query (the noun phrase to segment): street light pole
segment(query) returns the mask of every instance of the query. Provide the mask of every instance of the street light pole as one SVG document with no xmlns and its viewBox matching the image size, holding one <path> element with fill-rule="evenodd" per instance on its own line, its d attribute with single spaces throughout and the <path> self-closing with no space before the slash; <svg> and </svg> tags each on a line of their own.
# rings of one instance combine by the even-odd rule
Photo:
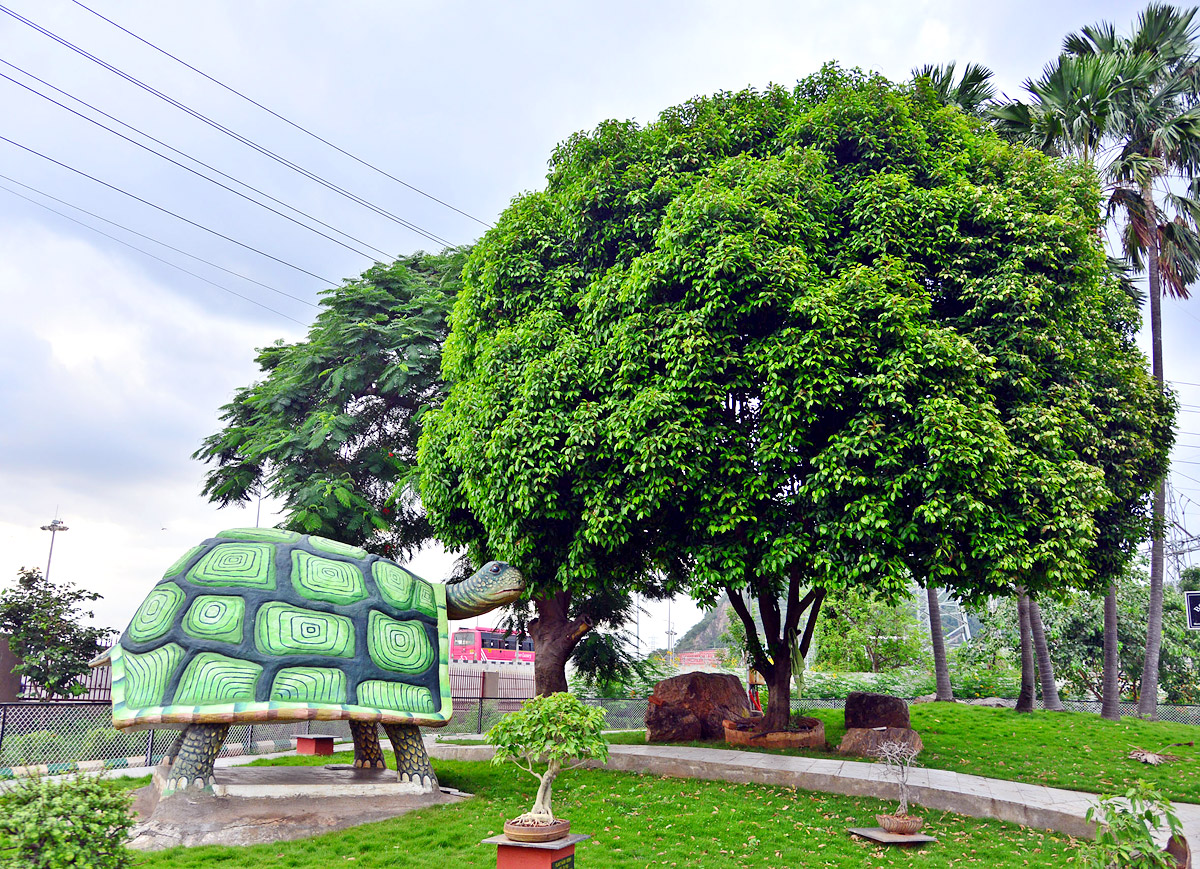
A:
<svg viewBox="0 0 1200 869">
<path fill-rule="evenodd" d="M 45 576 L 46 580 L 49 580 L 55 537 L 57 532 L 69 530 L 68 526 L 65 525 L 61 519 L 55 518 L 50 524 L 41 526 L 41 530 L 51 531 L 51 541 Z"/>
</svg>

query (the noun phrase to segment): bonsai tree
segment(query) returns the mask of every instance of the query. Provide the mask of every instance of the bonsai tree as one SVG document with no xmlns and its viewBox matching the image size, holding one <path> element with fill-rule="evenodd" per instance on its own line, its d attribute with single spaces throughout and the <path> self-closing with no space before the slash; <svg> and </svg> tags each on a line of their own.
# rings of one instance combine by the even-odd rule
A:
<svg viewBox="0 0 1200 869">
<path fill-rule="evenodd" d="M 890 832 L 909 833 L 919 828 L 922 819 L 908 814 L 908 781 L 912 763 L 921 750 L 914 745 L 896 740 L 890 740 L 881 743 L 876 750 L 875 754 L 886 766 L 888 774 L 897 780 L 899 787 L 899 804 L 896 812 L 890 815 L 878 815 L 877 819 L 884 828 Z"/>
<path fill-rule="evenodd" d="M 492 763 L 509 761 L 538 778 L 540 783 L 532 809 L 515 819 L 513 823 L 523 826 L 549 826 L 555 822 L 551 802 L 552 784 L 561 771 L 580 767 L 590 758 L 605 760 L 609 751 L 601 733 L 605 723 L 605 711 L 601 708 L 587 706 L 568 692 L 538 696 L 524 703 L 520 709 L 503 717 L 487 734 L 485 739 L 497 749 Z M 544 763 L 545 772 L 536 771 Z"/>
</svg>

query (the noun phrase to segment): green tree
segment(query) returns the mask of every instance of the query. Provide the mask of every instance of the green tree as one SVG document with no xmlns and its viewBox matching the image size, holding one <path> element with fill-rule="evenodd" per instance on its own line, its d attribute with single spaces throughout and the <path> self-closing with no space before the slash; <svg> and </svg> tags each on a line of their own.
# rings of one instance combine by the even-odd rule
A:
<svg viewBox="0 0 1200 869">
<path fill-rule="evenodd" d="M 86 690 L 78 679 L 89 671 L 88 663 L 106 648 L 116 631 L 81 624 L 83 619 L 95 617 L 91 611 L 84 611 L 79 607 L 100 599 L 101 595 L 81 589 L 69 583 L 49 582 L 38 568 L 18 570 L 17 586 L 0 591 L 0 635 L 8 635 L 10 650 L 22 661 L 14 670 L 50 695 L 77 696 Z"/>
<path fill-rule="evenodd" d="M 966 596 L 1093 584 L 1098 516 L 1115 497 L 1089 452 L 1101 441 L 1137 442 L 1139 473 L 1166 454 L 1157 426 L 1170 412 L 1145 375 L 1131 335 L 1136 312 L 1108 273 L 1097 243 L 1098 193 L 1090 174 L 1009 145 L 927 93 L 829 67 L 795 88 L 702 97 L 667 111 L 652 125 L 609 122 L 558 147 L 546 191 L 520 196 L 473 252 L 456 309 L 444 367 L 452 389 L 422 440 L 422 490 L 434 525 L 453 539 L 519 564 L 536 582 L 535 599 L 597 587 L 626 588 L 647 574 L 687 581 L 696 600 L 710 607 L 724 591 L 747 630 L 751 661 L 769 682 L 768 727 L 786 727 L 793 669 L 824 593 L 862 585 L 888 598 L 906 594 L 912 579 Z M 1106 400 L 1110 382 L 1122 386 L 1119 419 Z M 751 604 L 757 602 L 763 630 L 755 628 Z"/>
<path fill-rule="evenodd" d="M 1153 2 L 1139 15 L 1131 35 L 1121 36 L 1108 21 L 1088 27 L 1065 38 L 1063 54 L 1047 68 L 1040 80 L 1025 83 L 1034 102 L 1005 105 L 994 111 L 1002 130 L 1047 151 L 1077 155 L 1087 162 L 1097 160 L 1106 186 L 1106 212 L 1119 221 L 1127 262 L 1148 276 L 1153 374 L 1161 390 L 1164 384 L 1161 331 L 1161 301 L 1163 293 L 1186 299 L 1200 264 L 1200 236 L 1196 233 L 1200 209 L 1193 181 L 1200 166 L 1200 112 L 1197 85 L 1198 62 L 1196 12 Z M 1151 590 L 1143 680 L 1147 686 L 1139 701 L 1139 715 L 1155 717 L 1157 691 L 1151 690 L 1157 674 L 1162 632 L 1164 482 L 1160 481 L 1153 495 Z"/>
<path fill-rule="evenodd" d="M 844 671 L 877 673 L 924 662 L 928 656 L 911 598 L 897 601 L 884 600 L 868 591 L 857 588 L 849 588 L 841 592 L 827 596 L 823 605 L 821 622 L 815 633 L 816 658 L 814 664 L 827 669 Z"/>
<path fill-rule="evenodd" d="M 1107 598 L 1078 592 L 1058 600 L 1045 601 L 1041 610 L 1054 669 L 1069 696 L 1099 699 L 1105 697 L 1103 682 L 1105 674 L 1104 610 Z M 1164 626 L 1159 685 L 1168 704 L 1193 704 L 1200 698 L 1200 632 L 1187 631 L 1182 591 L 1168 585 L 1164 595 Z M 1130 567 L 1116 584 L 1118 640 L 1118 698 L 1137 698 L 1140 692 L 1146 635 L 1144 627 L 1149 609 L 1150 583 L 1144 564 Z M 998 601 L 993 610 L 978 613 L 983 630 L 963 651 L 963 660 L 992 661 L 1016 657 L 1019 643 L 1015 629 L 1017 618 L 1013 600 Z"/>
<path fill-rule="evenodd" d="M 422 413 L 442 400 L 443 387 L 440 375 L 441 349 L 448 329 L 447 316 L 458 288 L 466 250 L 450 248 L 438 255 L 419 253 L 387 265 L 376 265 L 359 277 L 325 293 L 307 339 L 293 344 L 277 343 L 260 351 L 257 360 L 264 379 L 238 390 L 233 400 L 222 408 L 223 429 L 207 438 L 193 457 L 215 466 L 207 473 L 203 493 L 219 505 L 247 502 L 258 494 L 268 494 L 284 502 L 285 527 L 356 544 L 392 558 L 406 558 L 432 536 L 414 485 L 417 441 Z"/>
</svg>

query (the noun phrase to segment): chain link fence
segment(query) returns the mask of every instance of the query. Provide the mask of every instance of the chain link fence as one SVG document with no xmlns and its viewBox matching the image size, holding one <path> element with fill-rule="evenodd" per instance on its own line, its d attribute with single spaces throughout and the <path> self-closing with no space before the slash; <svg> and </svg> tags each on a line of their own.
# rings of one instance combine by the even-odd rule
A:
<svg viewBox="0 0 1200 869">
<path fill-rule="evenodd" d="M 47 766 L 51 772 L 64 771 L 76 764 L 91 763 L 108 767 L 152 766 L 163 758 L 178 735 L 178 730 L 120 731 L 112 727 L 110 704 L 93 702 L 26 703 L 0 704 L 0 777 L 10 777 L 16 767 Z M 341 741 L 350 741 L 349 725 L 345 720 L 234 725 L 221 751 L 223 757 L 258 754 L 292 750 L 298 735 L 315 734 L 330 735 Z M 475 735 L 486 733 L 501 717 L 519 708 L 524 698 L 455 697 L 453 718 L 444 728 L 428 731 L 440 735 Z M 648 702 L 646 698 L 618 699 L 587 698 L 587 704 L 605 708 L 608 730 L 642 730 Z M 1200 726 L 1200 706 L 1158 706 L 1159 720 Z M 792 700 L 793 711 L 845 708 L 845 699 L 802 698 Z M 1100 702 L 1063 701 L 1069 711 L 1099 713 Z M 1121 715 L 1135 715 L 1136 703 L 1121 703 Z M 1015 706 L 1015 701 L 1007 700 L 1004 705 Z"/>
</svg>

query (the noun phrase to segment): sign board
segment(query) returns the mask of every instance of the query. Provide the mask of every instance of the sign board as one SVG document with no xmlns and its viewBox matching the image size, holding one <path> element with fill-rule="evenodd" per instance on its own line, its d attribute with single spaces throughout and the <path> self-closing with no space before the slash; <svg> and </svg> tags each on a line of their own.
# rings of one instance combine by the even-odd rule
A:
<svg viewBox="0 0 1200 869">
<path fill-rule="evenodd" d="M 1185 593 L 1185 606 L 1187 613 L 1187 628 L 1194 630 L 1200 630 L 1200 591 L 1189 591 Z"/>
</svg>

